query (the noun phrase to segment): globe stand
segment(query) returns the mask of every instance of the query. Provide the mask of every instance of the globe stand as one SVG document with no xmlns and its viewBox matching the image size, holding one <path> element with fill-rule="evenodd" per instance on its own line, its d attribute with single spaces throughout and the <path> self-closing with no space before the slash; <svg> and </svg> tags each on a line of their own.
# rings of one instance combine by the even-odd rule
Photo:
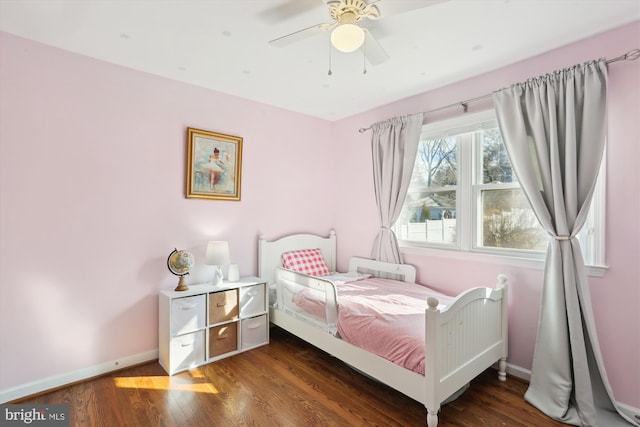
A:
<svg viewBox="0 0 640 427">
<path fill-rule="evenodd" d="M 189 289 L 189 288 L 186 284 L 184 278 L 184 276 L 180 276 L 179 280 L 178 285 L 174 290 L 175 291 L 185 291 Z"/>
</svg>

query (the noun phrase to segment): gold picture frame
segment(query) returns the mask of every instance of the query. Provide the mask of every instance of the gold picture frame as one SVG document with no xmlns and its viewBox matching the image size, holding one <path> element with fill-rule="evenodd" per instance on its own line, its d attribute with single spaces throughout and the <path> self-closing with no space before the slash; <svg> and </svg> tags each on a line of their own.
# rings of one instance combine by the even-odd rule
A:
<svg viewBox="0 0 640 427">
<path fill-rule="evenodd" d="M 187 127 L 187 173 L 186 198 L 193 198 L 239 201 L 241 193 L 242 149 L 243 138 L 204 130 Z"/>
</svg>

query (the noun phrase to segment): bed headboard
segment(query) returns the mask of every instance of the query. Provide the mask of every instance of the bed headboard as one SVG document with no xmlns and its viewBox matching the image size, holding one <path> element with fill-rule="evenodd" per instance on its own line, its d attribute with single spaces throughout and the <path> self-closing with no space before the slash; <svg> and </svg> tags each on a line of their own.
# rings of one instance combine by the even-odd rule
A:
<svg viewBox="0 0 640 427">
<path fill-rule="evenodd" d="M 310 234 L 299 234 L 287 236 L 273 241 L 267 241 L 263 234 L 259 235 L 258 248 L 259 277 L 266 279 L 268 284 L 275 283 L 275 268 L 282 266 L 281 254 L 288 251 L 300 249 L 310 249 L 319 248 L 330 271 L 336 271 L 336 235 L 334 230 L 331 230 L 328 237 L 324 237 Z"/>
</svg>

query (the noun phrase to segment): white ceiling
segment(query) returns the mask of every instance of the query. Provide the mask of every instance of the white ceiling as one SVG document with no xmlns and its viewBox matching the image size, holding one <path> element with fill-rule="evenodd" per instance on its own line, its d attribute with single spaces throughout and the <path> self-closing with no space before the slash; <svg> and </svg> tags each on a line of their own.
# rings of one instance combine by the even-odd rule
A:
<svg viewBox="0 0 640 427">
<path fill-rule="evenodd" d="M 319 0 L 0 0 L 0 30 L 105 61 L 328 120 L 333 121 L 516 62 L 621 25 L 640 19 L 640 0 L 452 0 L 403 13 L 384 16 L 368 26 L 391 58 L 381 65 L 368 67 L 364 75 L 362 53 L 343 54 L 334 50 L 331 56 L 333 74 L 329 76 L 329 33 L 323 33 L 284 48 L 272 47 L 268 41 L 318 23 L 331 22 L 326 5 Z M 427 0 L 382 0 L 387 6 L 396 7 L 431 3 Z M 300 14 L 289 14 L 298 7 Z"/>
</svg>

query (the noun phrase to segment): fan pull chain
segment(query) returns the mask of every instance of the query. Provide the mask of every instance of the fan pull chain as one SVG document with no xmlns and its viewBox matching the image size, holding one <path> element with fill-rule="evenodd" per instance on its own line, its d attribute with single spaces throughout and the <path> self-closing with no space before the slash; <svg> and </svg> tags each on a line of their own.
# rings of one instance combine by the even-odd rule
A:
<svg viewBox="0 0 640 427">
<path fill-rule="evenodd" d="M 363 59 L 363 75 L 365 75 L 367 74 L 366 61 L 366 43 L 362 45 Z"/>
<path fill-rule="evenodd" d="M 332 60 L 331 62 L 332 57 L 331 53 L 332 49 L 331 42 L 329 39 L 329 64 L 328 75 L 331 76 L 332 74 L 332 69 L 331 71 L 332 64 Z"/>
</svg>

